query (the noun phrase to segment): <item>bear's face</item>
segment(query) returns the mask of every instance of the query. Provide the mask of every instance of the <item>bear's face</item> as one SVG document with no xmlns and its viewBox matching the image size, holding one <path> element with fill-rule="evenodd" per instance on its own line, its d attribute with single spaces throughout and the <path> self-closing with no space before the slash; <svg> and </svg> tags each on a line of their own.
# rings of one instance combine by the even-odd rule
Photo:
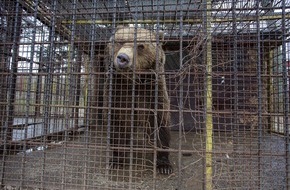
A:
<svg viewBox="0 0 290 190">
<path fill-rule="evenodd" d="M 165 56 L 160 44 L 157 45 L 156 41 L 156 37 L 157 37 L 155 33 L 145 29 L 138 28 L 137 31 L 133 28 L 119 28 L 116 32 L 114 38 L 115 39 L 111 38 L 111 43 L 114 40 L 114 45 L 110 44 L 108 45 L 110 53 L 114 52 L 113 58 L 114 66 L 117 70 L 132 70 L 133 68 L 136 70 L 142 70 L 155 69 L 157 60 L 159 66 L 163 66 L 165 60 Z M 133 40 L 136 35 L 136 41 Z"/>
</svg>

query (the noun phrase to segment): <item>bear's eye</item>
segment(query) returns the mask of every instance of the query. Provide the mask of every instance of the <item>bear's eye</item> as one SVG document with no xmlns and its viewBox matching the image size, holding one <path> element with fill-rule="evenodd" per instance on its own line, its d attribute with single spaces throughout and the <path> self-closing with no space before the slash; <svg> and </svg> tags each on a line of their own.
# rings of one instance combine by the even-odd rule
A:
<svg viewBox="0 0 290 190">
<path fill-rule="evenodd" d="M 124 45 L 124 42 L 115 42 L 115 44 L 120 46 Z"/>
<path fill-rule="evenodd" d="M 140 44 L 137 46 L 138 50 L 142 50 L 146 47 L 142 44 Z"/>
</svg>

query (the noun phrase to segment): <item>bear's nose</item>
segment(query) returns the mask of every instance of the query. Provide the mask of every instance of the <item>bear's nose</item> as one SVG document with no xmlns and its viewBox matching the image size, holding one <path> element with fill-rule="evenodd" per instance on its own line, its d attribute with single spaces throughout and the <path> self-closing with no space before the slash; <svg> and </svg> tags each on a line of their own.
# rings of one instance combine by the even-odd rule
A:
<svg viewBox="0 0 290 190">
<path fill-rule="evenodd" d="M 124 53 L 120 53 L 119 55 L 118 53 L 117 60 L 117 64 L 121 67 L 119 68 L 123 68 L 126 67 L 129 63 L 130 59 L 128 55 Z"/>
</svg>

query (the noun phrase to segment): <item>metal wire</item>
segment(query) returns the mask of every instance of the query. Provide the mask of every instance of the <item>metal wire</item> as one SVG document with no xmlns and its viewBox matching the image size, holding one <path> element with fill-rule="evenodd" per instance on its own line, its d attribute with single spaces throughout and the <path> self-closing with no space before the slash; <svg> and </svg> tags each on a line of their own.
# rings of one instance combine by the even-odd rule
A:
<svg viewBox="0 0 290 190">
<path fill-rule="evenodd" d="M 1 165 L 0 169 L 1 189 L 191 189 L 289 189 L 290 170 L 289 165 L 289 129 L 290 7 L 290 0 L 235 0 L 196 1 L 190 0 L 144 1 L 132 0 L 112 0 L 108 1 L 94 0 L 77 1 L 57 0 L 47 1 L 5 0 L 0 2 L 0 140 Z M 125 55 L 119 53 L 122 48 L 126 49 Z"/>
</svg>

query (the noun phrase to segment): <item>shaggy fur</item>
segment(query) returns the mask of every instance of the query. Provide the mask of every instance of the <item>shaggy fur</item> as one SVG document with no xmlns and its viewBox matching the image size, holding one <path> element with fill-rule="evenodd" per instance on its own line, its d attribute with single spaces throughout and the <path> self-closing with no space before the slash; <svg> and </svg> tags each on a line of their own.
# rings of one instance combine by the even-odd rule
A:
<svg viewBox="0 0 290 190">
<path fill-rule="evenodd" d="M 168 149 L 170 144 L 170 132 L 169 128 L 170 122 L 170 105 L 164 73 L 165 55 L 160 44 L 156 45 L 156 34 L 148 30 L 137 28 L 137 41 L 134 42 L 134 37 L 136 30 L 133 28 L 119 28 L 108 46 L 107 50 L 114 67 L 113 78 L 110 80 L 109 73 L 105 85 L 104 98 L 109 100 L 104 102 L 106 107 L 111 107 L 110 112 L 110 117 L 108 115 L 108 110 L 104 110 L 105 125 L 109 124 L 106 119 L 110 118 L 110 124 L 111 130 L 110 135 L 112 147 L 118 147 L 122 146 L 129 147 L 130 143 L 131 135 L 136 133 L 142 131 L 149 144 L 153 146 L 154 131 L 156 130 L 157 145 L 159 148 Z M 166 174 L 172 173 L 172 167 L 169 161 L 169 153 L 165 151 L 157 152 L 157 169 L 159 173 Z M 112 167 L 116 167 L 125 161 L 128 156 L 124 150 L 113 150 L 113 158 L 111 161 Z M 161 73 L 158 76 L 158 97 L 157 126 L 154 125 L 155 98 L 156 94 L 155 88 L 157 73 Z M 111 87 L 112 99 L 109 98 L 110 90 L 110 81 L 112 85 Z M 134 142 L 134 146 L 138 146 L 138 142 Z M 133 70 L 135 75 L 135 80 L 134 80 Z M 108 60 L 108 69 L 110 64 Z M 134 110 L 132 115 L 132 109 Z"/>
</svg>

